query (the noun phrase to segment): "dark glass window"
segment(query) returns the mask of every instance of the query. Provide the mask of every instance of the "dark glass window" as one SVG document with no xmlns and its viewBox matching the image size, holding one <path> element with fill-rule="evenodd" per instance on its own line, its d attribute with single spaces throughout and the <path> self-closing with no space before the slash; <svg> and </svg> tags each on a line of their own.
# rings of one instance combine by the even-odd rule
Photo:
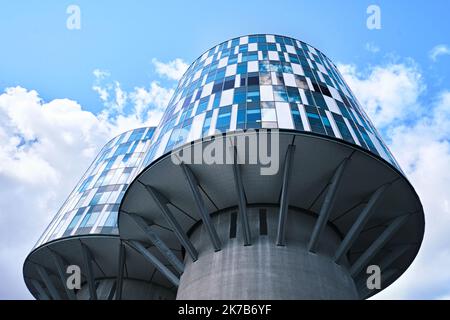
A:
<svg viewBox="0 0 450 320">
<path fill-rule="evenodd" d="M 305 108 L 306 112 L 310 125 L 312 131 L 318 133 L 322 134 L 326 134 L 326 133 L 319 115 L 317 109 L 314 107 L 305 105 Z"/>
<path fill-rule="evenodd" d="M 224 83 L 223 90 L 227 90 L 233 88 L 234 88 L 235 80 L 235 78 L 233 77 L 229 77 L 228 79 L 227 77 Z"/>
<path fill-rule="evenodd" d="M 261 113 L 259 105 L 254 105 L 256 106 L 250 105 L 247 108 L 247 128 L 260 128 L 261 126 Z"/>
<path fill-rule="evenodd" d="M 300 103 L 302 103 L 298 89 L 295 87 L 286 87 L 289 100 L 289 102 Z"/>
<path fill-rule="evenodd" d="M 304 129 L 300 114 L 298 107 L 298 105 L 294 103 L 290 103 L 291 114 L 295 127 L 296 130 L 300 130 L 303 131 Z"/>
<path fill-rule="evenodd" d="M 355 143 L 355 142 L 344 120 L 342 116 L 335 113 L 332 113 L 333 117 L 338 128 L 340 132 L 343 139 L 351 143 Z"/>
</svg>

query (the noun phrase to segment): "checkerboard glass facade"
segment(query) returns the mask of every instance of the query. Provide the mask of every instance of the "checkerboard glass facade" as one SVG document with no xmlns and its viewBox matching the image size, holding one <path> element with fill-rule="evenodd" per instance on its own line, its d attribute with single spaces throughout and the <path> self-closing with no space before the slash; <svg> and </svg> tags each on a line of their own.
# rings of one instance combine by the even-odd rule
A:
<svg viewBox="0 0 450 320">
<path fill-rule="evenodd" d="M 118 234 L 117 218 L 120 202 L 129 184 L 139 172 L 145 155 L 149 151 L 150 142 L 154 132 L 154 128 L 139 128 L 121 134 L 110 141 L 105 145 L 58 212 L 39 240 L 35 247 L 55 239 L 77 235 L 92 234 Z"/>
<path fill-rule="evenodd" d="M 289 37 L 274 35 L 251 35 L 228 40 L 208 50 L 191 65 L 181 79 L 156 131 L 153 144 L 144 162 L 149 164 L 160 156 L 183 144 L 222 132 L 250 129 L 269 128 L 287 129 L 318 134 L 340 139 L 363 148 L 383 158 L 399 169 L 399 166 L 332 61 L 320 51 L 306 43 Z"/>
</svg>

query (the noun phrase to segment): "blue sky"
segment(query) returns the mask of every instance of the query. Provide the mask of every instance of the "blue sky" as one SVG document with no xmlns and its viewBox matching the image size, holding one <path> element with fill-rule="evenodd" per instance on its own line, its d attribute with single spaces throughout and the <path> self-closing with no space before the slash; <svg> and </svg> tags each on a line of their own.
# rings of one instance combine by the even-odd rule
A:
<svg viewBox="0 0 450 320">
<path fill-rule="evenodd" d="M 294 1 L 177 1 L 17 1 L 2 2 L 0 13 L 1 48 L 0 57 L 0 161 L 3 165 L 0 169 L 0 299 L 30 299 L 29 294 L 23 283 L 21 269 L 26 255 L 105 141 L 124 130 L 141 125 L 157 124 L 179 76 L 188 64 L 209 48 L 227 39 L 251 33 L 270 33 L 286 35 L 305 41 L 318 48 L 336 63 L 415 187 L 424 205 L 427 223 L 424 243 L 418 257 L 406 274 L 377 297 L 404 299 L 450 299 L 450 209 L 450 22 L 448 15 L 450 4 L 449 0 L 415 1 L 348 0 Z M 78 5 L 81 11 L 81 30 L 66 29 L 67 7 L 71 4 Z M 373 3 L 381 8 L 381 30 L 370 30 L 366 27 L 367 9 Z"/>
<path fill-rule="evenodd" d="M 403 57 L 412 57 L 426 69 L 429 65 L 428 53 L 433 46 L 447 40 L 450 22 L 447 16 L 450 5 L 447 0 L 421 1 L 332 1 L 281 1 L 274 3 L 259 1 L 229 1 L 218 3 L 207 1 L 165 1 L 151 2 L 130 0 L 125 2 L 95 1 L 12 1 L 3 4 L 0 13 L 0 28 L 5 45 L 0 53 L 0 87 L 20 85 L 38 90 L 43 98 L 67 97 L 75 100 L 91 110 L 99 110 L 98 96 L 91 90 L 92 72 L 95 68 L 106 69 L 127 89 L 148 83 L 155 75 L 151 67 L 151 58 L 155 57 L 161 60 L 171 60 L 179 56 L 188 62 L 193 60 L 203 51 L 221 41 L 240 35 L 252 33 L 276 33 L 293 36 L 315 45 L 336 61 L 360 65 L 375 64 L 388 52 Z M 366 8 L 374 2 L 382 8 L 382 30 L 370 30 L 366 28 Z M 81 8 L 82 28 L 76 31 L 65 29 L 67 6 L 73 3 Z M 450 69 L 450 62 L 446 61 L 441 64 L 435 75 L 430 75 L 430 86 L 440 76 L 444 77 L 442 85 L 449 84 L 450 80 L 445 71 Z M 375 55 L 365 50 L 366 43 L 373 43 L 382 50 L 382 54 Z"/>
</svg>

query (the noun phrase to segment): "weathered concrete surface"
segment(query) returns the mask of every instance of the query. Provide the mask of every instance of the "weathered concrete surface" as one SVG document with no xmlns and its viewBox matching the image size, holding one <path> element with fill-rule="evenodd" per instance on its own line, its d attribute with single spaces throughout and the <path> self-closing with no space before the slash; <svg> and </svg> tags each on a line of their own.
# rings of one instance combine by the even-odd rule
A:
<svg viewBox="0 0 450 320">
<path fill-rule="evenodd" d="M 260 235 L 259 208 L 253 208 L 248 210 L 252 236 L 252 245 L 244 247 L 239 217 L 237 221 L 237 238 L 229 239 L 231 212 L 222 213 L 213 217 L 213 221 L 222 242 L 222 250 L 215 253 L 204 227 L 199 225 L 190 236 L 199 253 L 199 259 L 194 263 L 187 256 L 185 271 L 182 276 L 176 299 L 358 299 L 355 285 L 346 268 L 346 262 L 341 266 L 334 263 L 331 258 L 341 240 L 340 236 L 330 227 L 326 227 L 320 239 L 317 254 L 307 252 L 306 247 L 316 218 L 297 211 L 289 210 L 286 228 L 286 246 L 281 247 L 275 244 L 278 219 L 278 208 L 267 208 L 267 223 L 268 235 Z"/>
</svg>

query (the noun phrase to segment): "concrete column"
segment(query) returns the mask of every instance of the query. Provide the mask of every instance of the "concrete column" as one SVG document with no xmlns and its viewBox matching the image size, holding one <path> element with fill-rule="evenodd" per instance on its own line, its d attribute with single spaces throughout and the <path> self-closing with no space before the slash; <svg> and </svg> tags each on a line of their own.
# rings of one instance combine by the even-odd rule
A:
<svg viewBox="0 0 450 320">
<path fill-rule="evenodd" d="M 331 226 L 326 225 L 318 243 L 316 253 L 308 252 L 307 245 L 316 221 L 315 217 L 299 211 L 290 209 L 286 230 L 285 246 L 277 246 L 276 242 L 279 207 L 268 207 L 264 208 L 248 208 L 248 215 L 251 228 L 252 245 L 244 247 L 239 216 L 236 224 L 231 223 L 232 211 L 211 216 L 212 221 L 223 244 L 222 250 L 216 253 L 204 226 L 199 224 L 191 234 L 190 239 L 199 251 L 198 261 L 185 260 L 185 270 L 180 279 L 177 299 L 343 299 L 359 299 L 354 282 L 348 271 L 348 264 L 344 257 L 340 265 L 333 262 L 333 255 L 342 239 Z M 267 235 L 261 234 L 260 209 L 266 210 Z M 230 229 L 232 225 L 236 226 L 236 238 L 230 238 Z"/>
</svg>

